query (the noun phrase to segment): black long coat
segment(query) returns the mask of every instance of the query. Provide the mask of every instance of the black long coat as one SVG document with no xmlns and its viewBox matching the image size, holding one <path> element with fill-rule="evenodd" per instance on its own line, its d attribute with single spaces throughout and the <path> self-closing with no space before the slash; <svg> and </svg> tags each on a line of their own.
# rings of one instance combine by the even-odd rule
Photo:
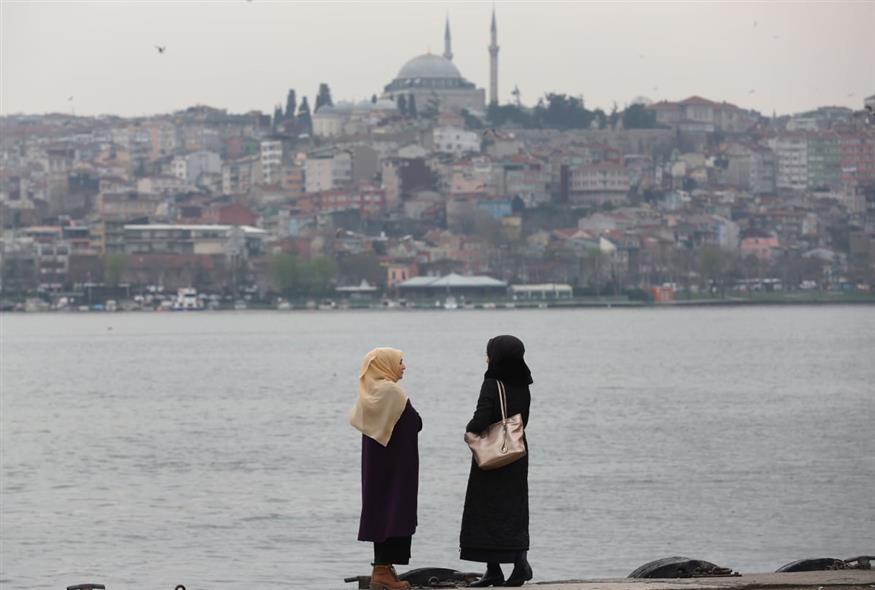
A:
<svg viewBox="0 0 875 590">
<path fill-rule="evenodd" d="M 460 545 L 461 549 L 477 549 L 507 551 L 529 550 L 528 464 L 529 458 L 528 454 L 520 460 L 495 470 L 482 471 L 472 459 L 461 526 Z M 467 426 L 466 431 L 479 434 L 491 424 L 502 419 L 497 384 L 494 379 L 488 378 L 483 383 L 474 416 Z M 527 385 L 505 383 L 509 417 L 520 412 L 525 427 L 529 421 L 530 393 Z"/>
<path fill-rule="evenodd" d="M 385 448 L 372 438 L 362 435 L 362 505 L 358 541 L 384 542 L 387 538 L 412 536 L 416 529 L 419 463 L 418 448 L 418 434 L 422 428 L 422 420 L 408 399 L 404 410 L 394 427 L 389 443 Z"/>
</svg>

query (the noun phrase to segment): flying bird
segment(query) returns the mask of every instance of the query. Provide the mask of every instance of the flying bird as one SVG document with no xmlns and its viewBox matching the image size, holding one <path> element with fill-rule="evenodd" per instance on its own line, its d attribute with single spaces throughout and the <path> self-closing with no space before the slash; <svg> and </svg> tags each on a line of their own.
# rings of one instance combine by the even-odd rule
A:
<svg viewBox="0 0 875 590">
<path fill-rule="evenodd" d="M 163 54 L 165 52 L 166 48 L 166 46 L 161 46 L 155 45 L 155 47 L 157 50 L 159 54 Z"/>
<path fill-rule="evenodd" d="M 759 22 L 755 20 L 753 23 L 753 27 L 756 28 L 758 23 Z"/>
<path fill-rule="evenodd" d="M 69 96 L 67 99 L 68 102 L 73 100 L 73 96 Z"/>
<path fill-rule="evenodd" d="M 750 89 L 748 93 L 751 94 L 755 93 L 755 90 L 754 89 Z"/>
</svg>

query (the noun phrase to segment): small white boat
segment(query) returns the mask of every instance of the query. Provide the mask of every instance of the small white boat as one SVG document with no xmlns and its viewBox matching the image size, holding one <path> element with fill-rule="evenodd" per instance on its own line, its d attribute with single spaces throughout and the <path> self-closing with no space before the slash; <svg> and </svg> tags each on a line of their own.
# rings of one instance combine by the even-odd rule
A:
<svg viewBox="0 0 875 590">
<path fill-rule="evenodd" d="M 445 300 L 443 304 L 444 309 L 450 310 L 454 310 L 460 308 L 454 296 L 448 296 Z"/>
<path fill-rule="evenodd" d="M 203 303 L 198 297 L 196 289 L 190 287 L 188 288 L 182 288 L 178 289 L 176 298 L 172 303 L 171 309 L 175 311 L 195 311 L 203 309 Z"/>
</svg>

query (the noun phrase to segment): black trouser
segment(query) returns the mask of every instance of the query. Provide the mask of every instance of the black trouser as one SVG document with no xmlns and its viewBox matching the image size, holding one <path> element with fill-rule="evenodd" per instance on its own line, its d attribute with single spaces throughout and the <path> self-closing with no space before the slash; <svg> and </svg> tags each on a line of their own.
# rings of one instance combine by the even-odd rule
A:
<svg viewBox="0 0 875 590">
<path fill-rule="evenodd" d="M 411 551 L 411 535 L 404 537 L 391 537 L 382 542 L 374 542 L 374 565 L 408 564 L 410 559 Z"/>
</svg>

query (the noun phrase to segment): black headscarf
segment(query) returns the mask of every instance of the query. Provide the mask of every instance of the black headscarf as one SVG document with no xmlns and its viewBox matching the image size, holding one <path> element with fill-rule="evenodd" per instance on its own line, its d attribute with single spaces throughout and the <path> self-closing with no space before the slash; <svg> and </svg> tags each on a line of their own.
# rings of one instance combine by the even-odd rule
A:
<svg viewBox="0 0 875 590">
<path fill-rule="evenodd" d="M 521 340 L 511 335 L 500 335 L 489 340 L 487 346 L 487 353 L 489 364 L 484 377 L 498 379 L 506 383 L 526 385 L 533 383 L 531 372 L 524 360 L 525 347 Z"/>
</svg>

